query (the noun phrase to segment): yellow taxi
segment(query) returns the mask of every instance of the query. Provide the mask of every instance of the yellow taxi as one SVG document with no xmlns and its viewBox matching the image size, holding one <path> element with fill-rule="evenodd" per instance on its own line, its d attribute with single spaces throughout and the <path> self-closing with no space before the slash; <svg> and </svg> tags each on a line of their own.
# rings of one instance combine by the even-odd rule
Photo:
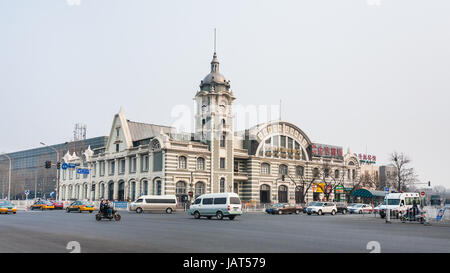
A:
<svg viewBox="0 0 450 273">
<path fill-rule="evenodd" d="M 17 209 L 10 201 L 4 200 L 0 200 L 0 213 L 4 213 L 7 214 L 13 212 L 11 213 L 16 214 L 17 210 Z"/>
<path fill-rule="evenodd" d="M 87 212 L 92 213 L 95 209 L 94 205 L 92 203 L 84 201 L 75 201 L 66 208 L 66 212 L 68 213 L 72 211 L 75 211 L 80 213 L 84 211 L 89 211 Z"/>
<path fill-rule="evenodd" d="M 47 201 L 43 200 L 38 200 L 40 201 L 36 201 L 33 205 L 30 206 L 31 210 L 37 209 L 44 210 L 54 209 L 54 205 L 51 203 Z"/>
</svg>

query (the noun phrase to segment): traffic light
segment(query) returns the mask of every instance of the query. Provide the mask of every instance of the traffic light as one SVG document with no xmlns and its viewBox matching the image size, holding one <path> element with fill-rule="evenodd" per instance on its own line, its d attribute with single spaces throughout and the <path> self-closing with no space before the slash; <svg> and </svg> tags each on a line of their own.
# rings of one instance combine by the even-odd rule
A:
<svg viewBox="0 0 450 273">
<path fill-rule="evenodd" d="M 59 163 L 58 161 L 56 165 L 58 170 L 60 169 L 61 165 L 60 161 Z"/>
<path fill-rule="evenodd" d="M 431 185 L 430 181 L 428 181 L 428 187 L 432 186 Z"/>
<path fill-rule="evenodd" d="M 46 169 L 50 169 L 51 167 L 51 161 L 45 161 L 45 167 Z"/>
</svg>

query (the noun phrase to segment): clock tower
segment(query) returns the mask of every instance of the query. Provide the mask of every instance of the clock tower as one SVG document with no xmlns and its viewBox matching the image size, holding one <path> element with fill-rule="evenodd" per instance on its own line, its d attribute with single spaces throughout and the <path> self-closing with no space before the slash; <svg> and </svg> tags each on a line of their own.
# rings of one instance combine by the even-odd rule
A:
<svg viewBox="0 0 450 273">
<path fill-rule="evenodd" d="M 200 83 L 200 89 L 195 96 L 196 103 L 195 130 L 196 139 L 208 144 L 211 152 L 211 192 L 215 193 L 220 192 L 233 192 L 233 169 L 234 162 L 233 158 L 234 126 L 233 122 L 234 118 L 232 107 L 233 102 L 235 98 L 230 88 L 230 81 L 227 81 L 223 75 L 219 73 L 219 62 L 215 51 L 211 63 L 211 71 Z"/>
</svg>

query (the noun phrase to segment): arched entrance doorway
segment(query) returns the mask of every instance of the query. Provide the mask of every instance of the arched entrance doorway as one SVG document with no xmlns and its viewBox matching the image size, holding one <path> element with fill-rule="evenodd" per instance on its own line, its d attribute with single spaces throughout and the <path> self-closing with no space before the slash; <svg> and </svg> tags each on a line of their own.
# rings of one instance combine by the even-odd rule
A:
<svg viewBox="0 0 450 273">
<path fill-rule="evenodd" d="M 299 204 L 304 203 L 303 188 L 301 186 L 297 186 L 295 190 L 295 198 L 296 204 Z"/>
<path fill-rule="evenodd" d="M 265 184 L 260 186 L 260 203 L 269 203 L 271 202 L 270 195 L 270 186 Z"/>
<path fill-rule="evenodd" d="M 119 180 L 118 189 L 118 200 L 120 201 L 124 201 L 125 195 L 124 197 L 125 183 L 122 179 L 120 182 Z"/>
<path fill-rule="evenodd" d="M 114 196 L 114 182 L 112 181 L 111 180 L 108 184 L 108 192 L 107 199 L 112 200 L 113 200 Z"/>
<path fill-rule="evenodd" d="M 287 186 L 284 185 L 280 185 L 278 191 L 278 202 L 281 203 L 287 203 L 288 201 L 288 190 Z"/>
</svg>

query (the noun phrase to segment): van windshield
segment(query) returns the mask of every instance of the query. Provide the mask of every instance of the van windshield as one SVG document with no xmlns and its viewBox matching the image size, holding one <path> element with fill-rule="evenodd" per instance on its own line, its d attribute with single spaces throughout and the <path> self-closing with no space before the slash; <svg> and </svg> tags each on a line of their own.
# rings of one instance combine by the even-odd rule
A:
<svg viewBox="0 0 450 273">
<path fill-rule="evenodd" d="M 240 198 L 236 197 L 230 197 L 230 204 L 241 204 L 241 202 Z"/>
<path fill-rule="evenodd" d="M 399 205 L 400 201 L 400 199 L 387 199 L 387 205 Z"/>
</svg>

